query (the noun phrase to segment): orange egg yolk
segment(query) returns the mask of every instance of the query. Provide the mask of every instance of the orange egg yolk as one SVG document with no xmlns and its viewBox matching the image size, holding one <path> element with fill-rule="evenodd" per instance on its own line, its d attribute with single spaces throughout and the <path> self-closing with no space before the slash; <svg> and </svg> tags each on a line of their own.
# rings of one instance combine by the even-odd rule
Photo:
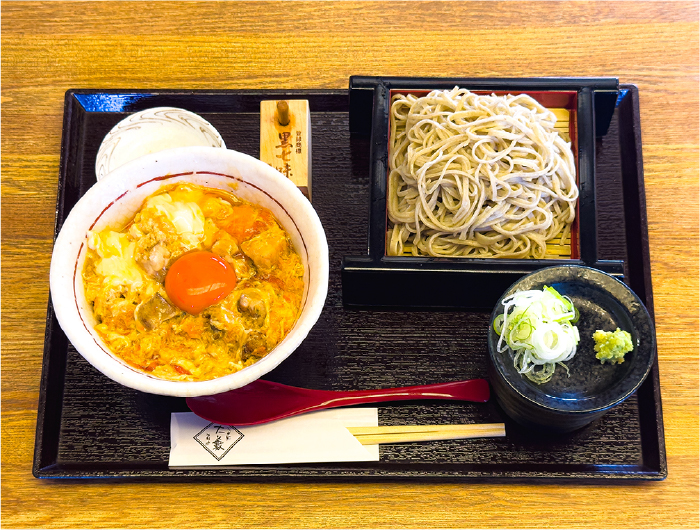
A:
<svg viewBox="0 0 700 530">
<path fill-rule="evenodd" d="M 227 296 L 235 287 L 237 280 L 235 272 L 228 263 L 215 254 L 207 251 L 194 251 L 183 255 L 172 264 L 165 277 L 165 290 L 171 301 L 180 309 L 190 314 L 195 315 Z"/>
</svg>

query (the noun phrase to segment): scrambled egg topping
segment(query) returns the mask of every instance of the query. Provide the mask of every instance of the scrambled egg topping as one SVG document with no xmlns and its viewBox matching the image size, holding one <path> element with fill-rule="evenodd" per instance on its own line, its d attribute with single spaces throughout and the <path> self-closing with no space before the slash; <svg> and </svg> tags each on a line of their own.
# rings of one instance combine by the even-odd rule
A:
<svg viewBox="0 0 700 530">
<path fill-rule="evenodd" d="M 304 286 L 302 263 L 289 238 L 269 210 L 247 202 L 220 190 L 182 184 L 161 191 L 148 198 L 134 218 L 123 231 L 105 230 L 88 234 L 88 250 L 83 276 L 87 300 L 92 304 L 98 333 L 114 353 L 131 365 L 163 379 L 188 381 L 207 380 L 233 373 L 257 361 L 271 351 L 289 332 L 299 315 Z M 210 251 L 226 261 L 236 273 L 237 285 L 226 297 L 195 315 L 181 311 L 168 297 L 164 287 L 164 280 L 170 265 L 182 255 L 195 250 Z"/>
</svg>

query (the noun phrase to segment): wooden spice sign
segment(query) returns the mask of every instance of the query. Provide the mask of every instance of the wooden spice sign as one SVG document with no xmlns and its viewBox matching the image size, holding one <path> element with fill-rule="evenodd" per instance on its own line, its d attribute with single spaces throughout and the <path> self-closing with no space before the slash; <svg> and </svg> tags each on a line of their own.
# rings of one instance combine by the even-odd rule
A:
<svg viewBox="0 0 700 530">
<path fill-rule="evenodd" d="M 260 159 L 276 169 L 288 178 L 311 200 L 311 137 L 309 104 L 307 100 L 263 100 L 260 106 Z"/>
</svg>

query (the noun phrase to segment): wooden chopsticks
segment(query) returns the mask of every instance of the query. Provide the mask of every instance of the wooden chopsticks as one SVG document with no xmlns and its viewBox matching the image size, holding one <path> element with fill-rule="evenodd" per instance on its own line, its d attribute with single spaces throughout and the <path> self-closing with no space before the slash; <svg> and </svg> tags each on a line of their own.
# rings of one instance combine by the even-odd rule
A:
<svg viewBox="0 0 700 530">
<path fill-rule="evenodd" d="M 348 427 L 349 431 L 364 445 L 445 440 L 490 437 L 505 437 L 505 425 L 501 423 L 491 424 L 441 425 L 426 425 L 363 427 Z"/>
</svg>

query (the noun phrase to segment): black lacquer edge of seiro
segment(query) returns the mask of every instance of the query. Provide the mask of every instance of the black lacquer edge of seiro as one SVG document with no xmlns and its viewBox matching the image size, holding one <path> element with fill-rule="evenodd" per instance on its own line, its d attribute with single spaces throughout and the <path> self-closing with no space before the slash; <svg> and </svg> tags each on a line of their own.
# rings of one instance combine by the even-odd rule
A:
<svg viewBox="0 0 700 530">
<path fill-rule="evenodd" d="M 452 78 L 351 77 L 349 86 L 350 126 L 351 133 L 371 136 L 371 187 L 368 256 L 344 256 L 342 267 L 343 302 L 350 307 L 491 309 L 507 287 L 526 274 L 547 266 L 567 264 L 592 266 L 624 280 L 624 263 L 616 260 L 599 260 L 597 249 L 595 189 L 595 138 L 604 135 L 608 130 L 619 92 L 618 80 L 614 78 L 540 78 L 518 79 Z M 579 191 L 579 223 L 580 259 L 539 259 L 527 260 L 385 256 L 389 118 L 391 90 L 450 89 L 456 86 L 481 90 L 518 91 L 577 91 Z M 441 285 L 451 285 L 450 289 L 439 289 Z M 404 285 L 412 285 L 411 291 L 404 289 Z"/>
<path fill-rule="evenodd" d="M 233 468 L 190 470 L 169 469 L 166 460 L 132 462 L 92 460 L 88 457 L 66 462 L 59 456 L 66 442 L 62 440 L 66 428 L 74 428 L 70 402 L 65 399 L 74 383 L 66 379 L 69 344 L 56 319 L 49 299 L 47 313 L 44 355 L 38 409 L 33 473 L 36 478 L 69 480 L 92 479 L 108 481 L 172 481 L 205 482 L 354 481 L 486 482 L 490 483 L 535 482 L 593 484 L 639 483 L 665 479 L 668 473 L 665 449 L 658 362 L 654 363 L 651 373 L 636 395 L 639 412 L 639 461 L 608 465 L 603 461 L 585 461 L 563 465 L 533 462 L 511 463 L 443 464 L 437 467 L 427 462 L 412 461 L 398 467 L 375 463 L 310 465 L 242 466 Z M 122 107 L 109 111 L 124 114 L 155 106 L 179 106 L 212 113 L 256 113 L 261 98 L 301 98 L 310 100 L 312 113 L 316 112 L 347 113 L 348 91 L 326 90 L 273 91 L 224 90 L 212 91 L 154 90 L 85 90 L 70 90 L 66 93 L 56 215 L 56 236 L 69 209 L 92 184 L 88 171 L 83 171 L 86 133 L 94 133 L 86 124 L 88 114 L 101 111 L 85 107 L 80 95 L 93 97 L 123 95 L 126 99 Z M 638 94 L 634 85 L 619 85 L 620 94 L 615 105 L 620 123 L 619 140 L 622 165 L 620 178 L 624 191 L 625 238 L 627 265 L 625 280 L 644 302 L 653 318 L 653 303 L 645 206 Z M 156 403 L 177 408 L 180 404 L 165 400 Z M 124 399 L 118 391 L 113 399 Z"/>
</svg>

